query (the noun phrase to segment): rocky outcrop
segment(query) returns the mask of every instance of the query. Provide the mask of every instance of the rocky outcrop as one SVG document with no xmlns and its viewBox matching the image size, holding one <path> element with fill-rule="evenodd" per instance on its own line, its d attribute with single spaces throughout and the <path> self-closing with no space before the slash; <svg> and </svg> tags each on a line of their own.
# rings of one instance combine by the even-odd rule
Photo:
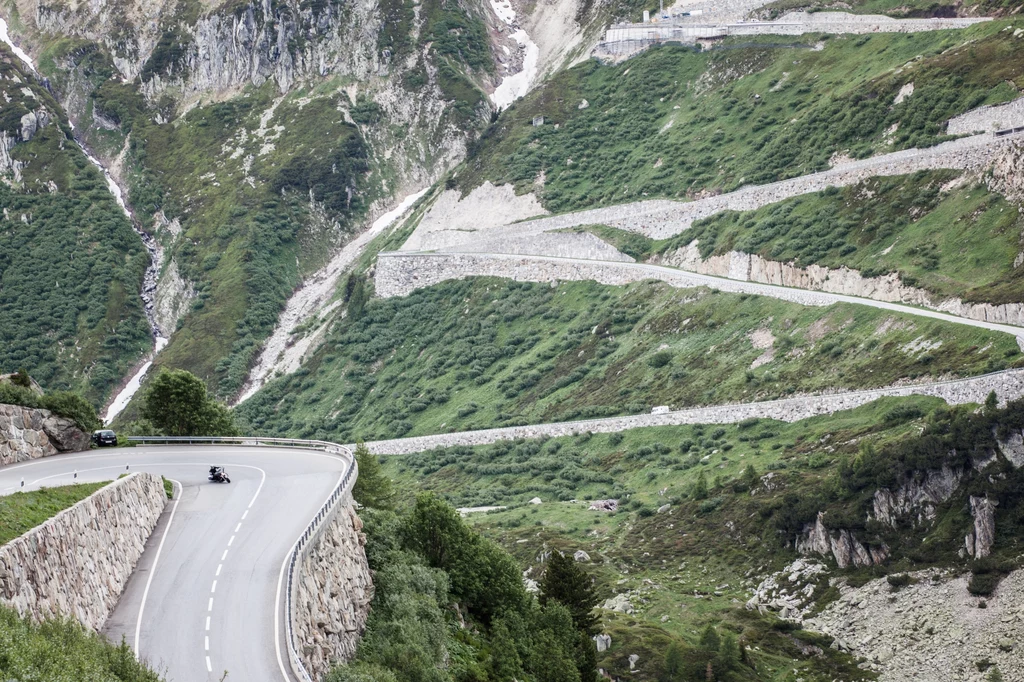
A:
<svg viewBox="0 0 1024 682">
<path fill-rule="evenodd" d="M 933 570 L 910 573 L 911 584 L 895 590 L 884 577 L 857 588 L 839 584 L 841 596 L 813 618 L 804 621 L 804 628 L 818 630 L 834 638 L 834 647 L 848 650 L 855 656 L 865 658 L 864 666 L 879 673 L 879 682 L 908 682 L 915 679 L 933 682 L 985 682 L 992 671 L 979 663 L 985 661 L 997 668 L 1006 682 L 1024 682 L 1024 668 L 1021 664 L 1021 643 L 1024 637 L 1024 571 L 1015 571 L 1003 579 L 993 595 L 982 600 L 970 594 L 967 588 L 969 574 L 960 576 Z M 983 600 L 986 608 L 979 608 Z"/>
<path fill-rule="evenodd" d="M 974 519 L 974 530 L 966 536 L 965 541 L 967 552 L 977 560 L 988 556 L 995 541 L 995 508 L 999 502 L 990 499 L 971 496 L 969 501 L 971 513 Z"/>
<path fill-rule="evenodd" d="M 769 611 L 776 613 L 783 619 L 799 621 L 811 612 L 815 604 L 813 596 L 819 577 L 829 571 L 825 565 L 814 560 L 798 559 L 779 571 L 768 575 L 753 589 L 753 594 L 745 605 L 748 610 L 756 610 L 763 614 Z"/>
<path fill-rule="evenodd" d="M 56 616 L 71 617 L 93 630 L 99 630 L 115 606 L 155 527 L 167 500 L 161 477 L 146 473 L 135 473 L 110 484 L 0 548 L 0 601 L 37 621 Z"/>
<path fill-rule="evenodd" d="M 89 448 L 90 436 L 77 427 L 73 421 L 56 415 L 47 410 L 22 407 L 17 405 L 0 404 L 0 466 L 6 465 L 66 452 L 80 451 Z"/>
<path fill-rule="evenodd" d="M 354 656 L 359 639 L 364 629 L 374 591 L 370 572 L 364 551 L 365 537 L 361 532 L 362 524 L 355 511 L 349 494 L 338 503 L 332 519 L 308 547 L 296 576 L 297 584 L 292 615 L 297 645 L 304 666 L 314 679 L 321 679 L 329 670 L 333 662 L 346 662 Z"/>
<path fill-rule="evenodd" d="M 1024 466 L 1024 433 L 1020 430 L 1014 430 L 1007 435 L 1004 439 L 998 441 L 999 448 L 1002 453 L 1015 469 Z"/>
<path fill-rule="evenodd" d="M 965 476 L 963 472 L 945 467 L 938 471 L 929 471 L 921 477 L 914 477 L 894 490 L 882 489 L 876 491 L 873 498 L 873 517 L 891 528 L 896 528 L 899 520 L 910 518 L 914 525 L 921 525 L 933 521 L 936 516 L 935 507 L 951 498 Z"/>
<path fill-rule="evenodd" d="M 860 567 L 881 564 L 889 557 L 889 549 L 884 543 L 878 546 L 864 545 L 848 530 L 844 529 L 830 531 L 823 523 L 824 512 L 820 512 L 814 524 L 808 524 L 795 544 L 797 551 L 805 555 L 815 553 L 820 555 L 833 557 L 840 569 L 851 565 Z"/>
</svg>

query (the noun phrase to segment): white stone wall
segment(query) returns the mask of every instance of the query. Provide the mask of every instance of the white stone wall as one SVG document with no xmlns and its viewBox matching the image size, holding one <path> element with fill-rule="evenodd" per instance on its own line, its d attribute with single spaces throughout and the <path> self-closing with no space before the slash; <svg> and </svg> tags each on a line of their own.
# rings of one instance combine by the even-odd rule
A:
<svg viewBox="0 0 1024 682">
<path fill-rule="evenodd" d="M 762 285 L 738 281 L 713 279 L 697 274 L 639 263 L 591 261 L 553 258 L 542 256 L 527 256 L 492 254 L 413 254 L 390 252 L 379 254 L 375 274 L 375 291 L 380 297 L 403 296 L 419 288 L 430 286 L 447 280 L 478 276 L 500 277 L 519 281 L 546 282 L 591 280 L 605 285 L 621 285 L 648 280 L 658 280 L 679 288 L 707 286 L 723 291 L 737 293 L 765 293 L 754 290 Z M 826 306 L 837 302 L 836 296 L 819 292 L 772 288 L 770 293 L 772 297 L 803 305 Z"/>
<path fill-rule="evenodd" d="M 355 512 L 350 493 L 338 502 L 334 515 L 304 553 L 298 573 L 292 615 L 296 639 L 304 665 L 315 681 L 328 673 L 333 662 L 347 662 L 354 656 L 368 616 L 374 589 L 364 549 L 365 537 L 361 531 L 362 523 Z"/>
<path fill-rule="evenodd" d="M 506 440 L 569 436 L 584 433 L 608 433 L 643 427 L 694 424 L 717 424 L 734 423 L 751 418 L 766 418 L 792 422 L 819 415 L 855 408 L 883 397 L 919 395 L 940 397 L 950 404 L 983 403 L 990 391 L 995 391 L 1001 403 L 1024 396 L 1024 369 L 1016 369 L 967 379 L 820 395 L 801 396 L 773 401 L 692 408 L 661 414 L 648 414 L 512 427 L 414 437 L 365 443 L 373 454 L 410 454 L 440 447 L 483 445 Z"/>
<path fill-rule="evenodd" d="M 813 264 L 803 269 L 794 264 L 768 260 L 759 256 L 735 251 L 702 259 L 696 242 L 665 255 L 654 262 L 701 274 L 786 287 L 860 297 L 874 300 L 920 306 L 969 319 L 1024 327 L 1024 303 L 1001 304 L 969 303 L 957 298 L 941 299 L 925 289 L 903 285 L 897 272 L 871 278 L 862 276 L 859 271 L 844 267 L 834 269 Z"/>
<path fill-rule="evenodd" d="M 37 621 L 56 616 L 73 617 L 87 627 L 99 631 L 114 608 L 167 502 L 166 495 L 161 477 L 146 473 L 135 473 L 110 484 L 0 548 L 0 601 Z"/>
<path fill-rule="evenodd" d="M 1003 104 L 980 107 L 949 120 L 947 124 L 947 133 L 953 135 L 967 135 L 975 133 L 994 132 L 1024 125 L 1024 97 Z"/>
<path fill-rule="evenodd" d="M 89 435 L 81 431 L 72 420 L 57 416 L 46 410 L 28 408 L 16 405 L 0 404 L 0 466 L 12 464 L 53 455 L 62 452 L 83 450 L 88 448 L 90 442 Z"/>
</svg>

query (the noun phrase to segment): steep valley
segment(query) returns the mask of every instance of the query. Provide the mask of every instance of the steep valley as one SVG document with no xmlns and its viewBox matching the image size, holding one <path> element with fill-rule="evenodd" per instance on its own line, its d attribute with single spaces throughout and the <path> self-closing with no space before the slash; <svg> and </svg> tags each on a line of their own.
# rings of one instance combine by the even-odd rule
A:
<svg viewBox="0 0 1024 682">
<path fill-rule="evenodd" d="M 630 0 L 372 0 L 6 2 L 0 13 L 37 72 L 0 44 L 0 373 L 24 369 L 45 391 L 71 390 L 110 415 L 120 436 L 157 434 L 149 392 L 161 370 L 189 370 L 243 436 L 361 443 L 356 529 L 378 586 L 361 645 L 320 679 L 329 682 L 836 681 L 1022 682 L 1024 530 L 1024 23 L 1019 5 L 998 2 L 678 2 L 668 7 Z M 789 399 L 826 408 L 750 418 L 750 404 Z M 553 597 L 552 576 L 564 557 L 576 573 L 575 597 Z M 730 407 L 708 424 L 667 419 L 683 410 Z M 544 426 L 549 431 L 485 438 L 482 429 Z M 622 418 L 594 433 L 573 421 Z"/>
</svg>

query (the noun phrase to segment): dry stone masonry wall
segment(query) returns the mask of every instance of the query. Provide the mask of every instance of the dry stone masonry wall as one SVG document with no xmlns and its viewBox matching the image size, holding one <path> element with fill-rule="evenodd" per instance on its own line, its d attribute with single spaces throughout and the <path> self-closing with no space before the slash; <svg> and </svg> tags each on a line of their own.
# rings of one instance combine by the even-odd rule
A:
<svg viewBox="0 0 1024 682">
<path fill-rule="evenodd" d="M 365 444 L 372 453 L 380 455 L 412 454 L 440 447 L 483 445 L 506 440 L 569 436 L 585 433 L 608 433 L 643 427 L 694 424 L 718 424 L 735 423 L 752 418 L 764 418 L 792 422 L 816 416 L 855 408 L 881 398 L 920 395 L 941 398 L 951 405 L 982 402 L 994 390 L 1002 403 L 1024 396 L 1024 369 L 1016 369 L 967 379 L 839 393 L 796 397 L 773 401 L 701 407 L 660 413 L 501 428 L 370 442 Z"/>
<path fill-rule="evenodd" d="M 300 655 L 307 670 L 316 681 L 327 674 L 333 662 L 350 660 L 354 655 L 366 622 L 374 592 L 370 571 L 364 551 L 365 537 L 361 531 L 362 523 L 356 514 L 351 496 L 347 494 L 338 504 L 333 518 L 310 545 L 302 560 L 298 575 L 292 615 Z"/>
<path fill-rule="evenodd" d="M 994 132 L 1012 128 L 1024 124 L 1024 98 L 1019 98 L 1008 103 L 997 105 L 979 107 L 949 120 L 947 127 L 947 133 L 951 135 L 968 135 L 976 133 Z"/>
<path fill-rule="evenodd" d="M 72 617 L 93 630 L 99 630 L 115 606 L 165 506 L 167 499 L 161 477 L 146 473 L 134 473 L 107 486 L 0 548 L 0 601 L 37 621 L 54 616 Z"/>
<path fill-rule="evenodd" d="M 492 254 L 426 254 L 387 252 L 379 254 L 375 275 L 375 291 L 380 297 L 403 296 L 417 289 L 430 286 L 447 280 L 478 276 L 502 277 L 519 281 L 546 282 L 592 280 L 605 285 L 621 285 L 655 279 L 679 288 L 707 286 L 734 293 L 758 293 L 751 288 L 760 286 L 744 282 L 718 279 L 693 273 L 637 263 L 576 260 L 561 258 Z M 834 295 L 791 289 L 772 288 L 771 296 L 803 305 L 826 306 L 838 301 Z"/>
<path fill-rule="evenodd" d="M 53 414 L 47 410 L 28 408 L 16 405 L 0 404 L 0 467 L 65 452 L 83 450 L 89 447 L 89 435 L 81 431 L 73 421 Z"/>
<path fill-rule="evenodd" d="M 601 59 L 622 59 L 642 51 L 652 45 L 668 41 L 675 41 L 693 43 L 703 39 L 714 39 L 732 36 L 779 35 L 799 35 L 807 33 L 862 34 L 885 33 L 911 33 L 965 28 L 991 19 L 985 18 L 931 18 L 897 19 L 881 15 L 857 15 L 841 12 L 822 12 L 818 13 L 790 12 L 775 21 L 727 23 L 713 13 L 708 16 L 679 16 L 656 23 L 616 24 L 607 28 L 604 39 L 597 47 L 594 54 Z"/>
<path fill-rule="evenodd" d="M 1013 324 L 1024 317 L 1015 305 L 993 306 L 985 304 L 965 304 L 957 299 L 942 302 L 934 312 L 883 300 L 854 297 L 847 294 L 786 287 L 751 281 L 749 266 L 745 279 L 740 267 L 730 269 L 725 278 L 643 263 L 602 261 L 526 255 L 386 252 L 379 254 L 375 275 L 376 293 L 382 297 L 403 296 L 418 288 L 431 286 L 446 280 L 478 276 L 502 277 L 519 281 L 547 282 L 588 280 L 608 285 L 621 285 L 647 280 L 657 280 L 678 288 L 706 286 L 720 291 L 766 296 L 806 306 L 825 306 L 840 302 L 860 304 L 902 313 L 945 320 L 1014 335 L 1023 349 L 1024 338 Z"/>
<path fill-rule="evenodd" d="M 738 280 L 838 294 L 925 307 L 960 317 L 999 324 L 1024 326 L 1024 304 L 1016 303 L 995 305 L 986 303 L 969 303 L 957 298 L 939 299 L 925 289 L 904 285 L 896 272 L 876 277 L 864 277 L 859 271 L 844 267 L 834 269 L 813 264 L 803 269 L 794 264 L 768 260 L 757 255 L 734 251 L 702 259 L 696 240 L 687 246 L 658 259 L 658 263 L 702 274 Z"/>
</svg>

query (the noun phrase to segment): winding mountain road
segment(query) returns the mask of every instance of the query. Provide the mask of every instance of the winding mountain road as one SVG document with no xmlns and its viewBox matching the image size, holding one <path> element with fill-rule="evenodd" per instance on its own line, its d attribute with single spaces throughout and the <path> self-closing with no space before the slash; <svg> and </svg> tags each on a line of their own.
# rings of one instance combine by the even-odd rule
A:
<svg viewBox="0 0 1024 682">
<path fill-rule="evenodd" d="M 279 682 L 292 680 L 284 637 L 284 601 L 285 563 L 295 541 L 349 468 L 346 457 L 303 449 L 235 446 L 180 446 L 141 447 L 56 456 L 0 468 L 0 494 L 49 486 L 114 479 L 128 469 L 163 475 L 175 482 L 175 496 L 166 509 L 103 632 L 116 642 L 124 639 L 169 682 L 218 681 Z M 206 480 L 210 464 L 225 465 L 231 477 L 231 484 L 214 484 Z"/>
</svg>

